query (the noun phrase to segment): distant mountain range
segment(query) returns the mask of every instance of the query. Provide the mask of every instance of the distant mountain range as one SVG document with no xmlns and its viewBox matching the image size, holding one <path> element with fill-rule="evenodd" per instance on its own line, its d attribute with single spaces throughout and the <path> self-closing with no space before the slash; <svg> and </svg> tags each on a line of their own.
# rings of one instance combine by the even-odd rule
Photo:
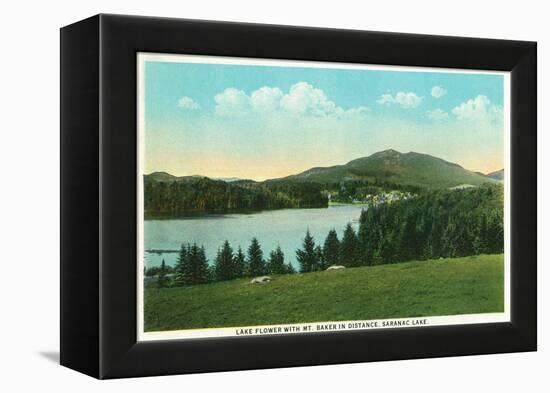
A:
<svg viewBox="0 0 550 393">
<path fill-rule="evenodd" d="M 191 182 L 203 179 L 206 179 L 216 181 L 222 181 L 227 183 L 240 182 L 253 182 L 255 181 L 241 179 L 237 177 L 217 178 L 212 178 L 205 176 L 200 175 L 182 176 L 175 176 L 170 174 L 166 172 L 154 172 L 143 177 L 147 180 L 151 180 L 161 182 L 171 182 L 175 181 L 180 182 Z"/>
<path fill-rule="evenodd" d="M 343 165 L 338 165 L 327 167 L 315 167 L 300 173 L 282 178 L 272 179 L 261 182 L 268 184 L 284 182 L 285 183 L 336 183 L 357 180 L 361 180 L 381 182 L 432 189 L 441 189 L 467 185 L 476 186 L 486 183 L 495 183 L 502 178 L 503 170 L 491 173 L 487 175 L 477 172 L 470 171 L 458 165 L 430 155 L 413 152 L 403 153 L 390 149 L 364 157 L 353 160 Z M 169 181 L 190 182 L 208 178 L 204 176 L 187 176 L 177 177 L 164 172 L 155 172 L 145 176 L 146 180 L 165 182 Z M 253 183 L 259 183 L 252 180 L 244 180 L 236 178 L 211 179 L 209 180 L 229 182 L 238 184 Z"/>
</svg>

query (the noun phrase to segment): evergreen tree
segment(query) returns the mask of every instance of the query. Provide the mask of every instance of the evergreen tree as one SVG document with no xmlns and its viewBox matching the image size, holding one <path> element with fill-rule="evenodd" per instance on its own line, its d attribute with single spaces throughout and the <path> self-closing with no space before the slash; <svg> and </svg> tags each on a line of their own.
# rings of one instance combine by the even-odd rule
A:
<svg viewBox="0 0 550 393">
<path fill-rule="evenodd" d="M 275 251 L 271 251 L 267 267 L 268 267 L 268 274 L 284 274 L 288 273 L 288 268 L 284 261 L 284 254 L 278 245 Z"/>
<path fill-rule="evenodd" d="M 196 283 L 201 284 L 206 283 L 212 281 L 212 275 L 211 270 L 209 266 L 207 258 L 206 258 L 204 246 L 202 246 L 198 249 L 197 253 L 196 276 Z"/>
<path fill-rule="evenodd" d="M 188 285 L 187 278 L 191 276 L 190 264 L 188 263 L 188 259 L 189 245 L 182 244 L 180 250 L 177 262 L 175 268 L 174 285 L 178 286 Z"/>
<path fill-rule="evenodd" d="M 215 260 L 214 269 L 214 277 L 216 281 L 220 281 L 229 280 L 235 278 L 235 269 L 234 264 L 233 251 L 228 241 L 226 240 L 221 248 L 218 252 Z"/>
<path fill-rule="evenodd" d="M 350 223 L 348 223 L 344 231 L 344 235 L 340 244 L 340 263 L 345 266 L 350 267 L 359 266 L 361 261 L 360 260 L 360 249 L 358 239 L 356 235 L 355 231 Z"/>
<path fill-rule="evenodd" d="M 322 247 L 318 244 L 315 248 L 315 253 L 317 266 L 316 270 L 325 270 L 327 266 L 327 265 L 324 258 Z"/>
<path fill-rule="evenodd" d="M 161 265 L 158 274 L 157 282 L 158 288 L 163 288 L 167 286 L 169 280 L 166 276 L 166 266 L 164 258 L 161 263 Z"/>
<path fill-rule="evenodd" d="M 325 240 L 323 250 L 323 254 L 324 260 L 327 266 L 335 265 L 339 265 L 340 249 L 340 242 L 336 230 L 332 228 L 329 232 Z"/>
<path fill-rule="evenodd" d="M 181 265 L 178 269 L 179 281 L 184 285 L 191 285 L 202 284 L 211 281 L 211 274 L 205 254 L 204 248 L 199 246 L 195 243 L 187 248 L 185 252 L 180 252 L 180 256 L 184 255 Z"/>
<path fill-rule="evenodd" d="M 193 285 L 205 283 L 211 281 L 211 275 L 207 260 L 205 255 L 204 248 L 200 248 L 195 242 L 193 245 L 182 245 L 180 251 L 175 270 L 175 279 L 176 285 Z"/>
<path fill-rule="evenodd" d="M 247 270 L 247 266 L 244 253 L 242 251 L 241 247 L 239 246 L 237 251 L 234 257 L 233 265 L 234 267 L 234 277 L 244 277 L 246 274 Z"/>
<path fill-rule="evenodd" d="M 318 255 L 315 251 L 315 242 L 308 229 L 305 237 L 303 241 L 303 248 L 296 251 L 296 255 L 300 266 L 300 272 L 310 272 L 315 271 L 319 269 L 319 264 Z"/>
<path fill-rule="evenodd" d="M 253 277 L 260 276 L 264 275 L 266 270 L 265 263 L 263 257 L 263 253 L 260 245 L 257 239 L 253 238 L 250 245 L 248 249 L 248 258 L 247 262 L 248 266 L 248 275 Z"/>
</svg>

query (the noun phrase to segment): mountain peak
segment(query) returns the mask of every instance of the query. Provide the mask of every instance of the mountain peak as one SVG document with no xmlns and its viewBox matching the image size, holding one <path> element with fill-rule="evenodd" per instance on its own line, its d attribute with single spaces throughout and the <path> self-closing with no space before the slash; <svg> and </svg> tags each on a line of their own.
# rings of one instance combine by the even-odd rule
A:
<svg viewBox="0 0 550 393">
<path fill-rule="evenodd" d="M 372 156 L 385 157 L 400 156 L 402 153 L 398 151 L 391 148 L 381 151 L 377 152 L 371 155 Z"/>
<path fill-rule="evenodd" d="M 382 182 L 435 189 L 452 187 L 463 184 L 479 185 L 483 183 L 496 181 L 485 176 L 467 170 L 459 165 L 428 154 L 413 152 L 402 153 L 390 148 L 373 154 L 369 156 L 355 159 L 344 165 L 329 167 L 313 168 L 300 174 L 291 176 L 291 178 L 323 183 L 353 180 L 368 181 L 374 183 Z"/>
</svg>

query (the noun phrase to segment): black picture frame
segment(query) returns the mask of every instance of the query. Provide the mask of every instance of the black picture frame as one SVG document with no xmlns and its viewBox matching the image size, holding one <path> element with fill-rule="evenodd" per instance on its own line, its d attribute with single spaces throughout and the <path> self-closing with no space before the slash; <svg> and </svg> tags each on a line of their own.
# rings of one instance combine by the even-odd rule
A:
<svg viewBox="0 0 550 393">
<path fill-rule="evenodd" d="M 279 26 L 112 15 L 101 14 L 61 29 L 61 364 L 97 378 L 110 378 L 374 361 L 514 352 L 536 350 L 537 335 L 536 324 L 536 125 L 536 42 L 531 42 Z M 511 322 L 467 325 L 267 336 L 137 342 L 136 337 L 136 79 L 136 52 L 154 52 L 375 64 L 511 71 Z"/>
</svg>

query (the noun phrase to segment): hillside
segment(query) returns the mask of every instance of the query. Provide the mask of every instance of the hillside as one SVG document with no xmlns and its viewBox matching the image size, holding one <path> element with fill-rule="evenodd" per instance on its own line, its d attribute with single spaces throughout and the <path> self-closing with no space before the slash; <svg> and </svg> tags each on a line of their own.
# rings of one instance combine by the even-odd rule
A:
<svg viewBox="0 0 550 393">
<path fill-rule="evenodd" d="M 499 312 L 503 312 L 504 274 L 503 254 L 444 259 L 345 269 L 336 271 L 277 276 L 269 284 L 249 284 L 250 279 L 241 279 L 191 287 L 167 288 L 159 289 L 152 286 L 146 286 L 144 301 L 145 330 L 150 331 L 292 323 L 351 320 L 361 320 Z"/>
<path fill-rule="evenodd" d="M 216 179 L 211 179 L 207 177 L 198 175 L 186 176 L 175 176 L 166 172 L 153 172 L 153 173 L 145 175 L 144 176 L 145 181 L 168 182 L 193 182 L 205 179 L 209 180 L 216 181 Z"/>
<path fill-rule="evenodd" d="M 299 174 L 286 177 L 285 180 L 304 181 L 326 183 L 331 183 L 349 180 L 360 180 L 385 182 L 431 189 L 447 188 L 467 184 L 475 186 L 495 181 L 481 174 L 467 170 L 457 164 L 449 162 L 439 158 L 415 152 L 403 153 L 390 149 L 375 153 L 369 156 L 353 160 L 344 165 L 312 168 Z"/>
<path fill-rule="evenodd" d="M 244 180 L 231 181 L 217 180 L 202 176 L 190 176 L 176 177 L 163 172 L 157 172 L 144 176 L 144 212 L 146 218 L 157 218 L 176 217 L 204 213 L 222 213 L 238 211 L 251 211 L 288 208 L 328 207 L 328 197 L 323 194 L 321 185 L 315 183 L 301 182 L 284 182 L 270 185 Z"/>
<path fill-rule="evenodd" d="M 495 171 L 487 174 L 486 176 L 493 179 L 501 181 L 505 180 L 504 179 L 504 169 L 500 169 L 502 170 Z"/>
</svg>

